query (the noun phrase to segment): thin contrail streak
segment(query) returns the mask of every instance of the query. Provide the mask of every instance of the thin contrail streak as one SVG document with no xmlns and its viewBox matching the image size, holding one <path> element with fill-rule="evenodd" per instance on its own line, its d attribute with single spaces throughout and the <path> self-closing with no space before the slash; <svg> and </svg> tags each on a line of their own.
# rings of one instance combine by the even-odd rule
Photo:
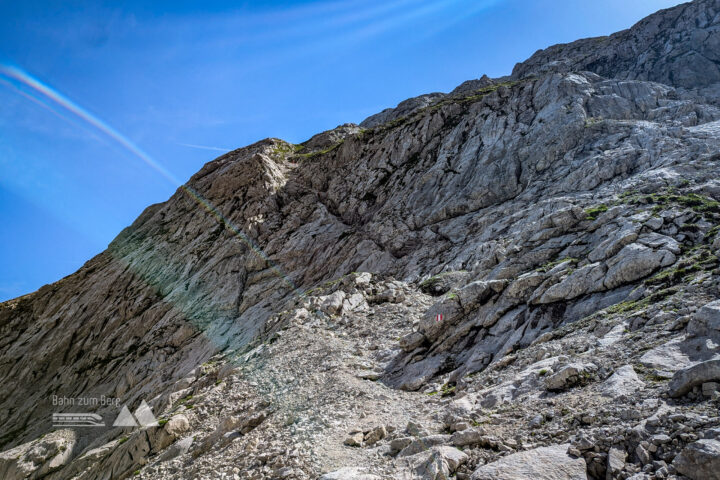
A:
<svg viewBox="0 0 720 480">
<path fill-rule="evenodd" d="M 210 202 L 189 186 L 182 184 L 166 169 L 117 130 L 53 88 L 14 66 L 0 64 L 0 74 L 25 85 L 40 93 L 87 122 L 113 139 L 159 173 L 176 187 L 181 189 L 202 208 L 210 214 L 230 232 L 244 243 L 257 255 L 266 262 L 279 278 L 289 286 L 295 294 L 301 297 L 306 296 L 271 260 L 268 255 L 238 228 L 234 225 Z"/>
<path fill-rule="evenodd" d="M 234 149 L 228 148 L 217 147 L 211 146 L 199 145 L 195 144 L 179 143 L 179 145 L 192 148 L 208 150 L 226 152 L 232 151 Z"/>
<path fill-rule="evenodd" d="M 8 77 L 24 84 L 49 98 L 106 134 L 138 157 L 144 162 L 163 176 L 177 187 L 181 184 L 170 172 L 153 160 L 150 156 L 135 145 L 126 137 L 109 125 L 86 110 L 62 94 L 16 67 L 5 65 L 0 65 L 0 73 Z"/>
</svg>

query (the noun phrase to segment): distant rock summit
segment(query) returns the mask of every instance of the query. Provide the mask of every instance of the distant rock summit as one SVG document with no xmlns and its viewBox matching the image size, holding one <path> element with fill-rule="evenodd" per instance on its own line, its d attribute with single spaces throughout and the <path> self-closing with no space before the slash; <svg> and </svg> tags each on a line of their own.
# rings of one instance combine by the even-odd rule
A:
<svg viewBox="0 0 720 480">
<path fill-rule="evenodd" d="M 434 93 L 407 100 L 356 125 L 346 124 L 296 145 L 273 138 L 230 152 L 208 163 L 165 203 L 150 206 L 101 253 L 72 275 L 0 307 L 0 479 L 98 479 L 464 479 L 481 480 L 720 479 L 720 0 L 698 0 L 655 13 L 624 32 L 541 49 L 504 78 L 469 80 L 448 94 Z M 116 420 L 124 412 L 142 412 L 137 426 Z"/>
</svg>

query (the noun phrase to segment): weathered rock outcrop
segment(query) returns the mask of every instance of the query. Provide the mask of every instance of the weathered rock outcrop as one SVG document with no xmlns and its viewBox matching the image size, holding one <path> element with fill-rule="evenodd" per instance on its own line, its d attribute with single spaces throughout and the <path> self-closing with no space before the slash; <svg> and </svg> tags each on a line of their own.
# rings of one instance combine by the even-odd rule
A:
<svg viewBox="0 0 720 480">
<path fill-rule="evenodd" d="M 720 3 L 713 1 L 689 2 L 677 7 L 663 11 L 644 19 L 630 29 L 607 36 L 580 40 L 569 44 L 561 44 L 537 52 L 528 60 L 516 66 L 512 75 L 520 77 L 547 72 L 590 71 L 606 77 L 633 80 L 646 80 L 689 89 L 712 86 L 720 82 L 720 29 L 718 22 Z"/>
</svg>

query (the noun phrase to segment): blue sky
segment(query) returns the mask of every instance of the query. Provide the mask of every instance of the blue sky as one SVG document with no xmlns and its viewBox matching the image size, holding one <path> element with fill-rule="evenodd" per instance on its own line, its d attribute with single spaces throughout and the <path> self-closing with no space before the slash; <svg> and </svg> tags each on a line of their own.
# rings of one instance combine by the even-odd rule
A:
<svg viewBox="0 0 720 480">
<path fill-rule="evenodd" d="M 578 38 L 608 34 L 628 27 L 651 12 L 682 2 L 666 0 L 607 0 L 601 3 L 572 0 L 398 0 L 138 2 L 37 2 L 0 2 L 0 63 L 18 68 L 56 90 L 110 126 L 183 182 L 205 163 L 224 152 L 270 136 L 297 142 L 346 122 L 359 122 L 369 115 L 417 94 L 450 90 L 466 79 L 509 74 L 514 64 L 540 48 Z M 0 300 L 16 297 L 69 274 L 100 251 L 149 204 L 166 200 L 178 187 L 106 133 L 18 81 L 0 77 Z"/>
</svg>

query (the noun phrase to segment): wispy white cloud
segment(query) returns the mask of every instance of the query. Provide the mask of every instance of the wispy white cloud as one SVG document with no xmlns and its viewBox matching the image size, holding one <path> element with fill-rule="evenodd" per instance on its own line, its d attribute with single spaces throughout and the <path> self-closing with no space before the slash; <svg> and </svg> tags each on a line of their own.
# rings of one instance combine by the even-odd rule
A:
<svg viewBox="0 0 720 480">
<path fill-rule="evenodd" d="M 61 135 L 68 138 L 80 139 L 84 140 L 91 138 L 102 143 L 106 143 L 92 131 L 57 110 L 44 100 L 25 91 L 4 78 L 0 77 L 0 85 L 6 87 L 12 92 L 18 95 L 22 98 L 50 113 L 55 117 L 67 123 L 75 129 L 59 129 L 55 122 L 51 123 L 39 121 L 26 110 L 24 105 L 20 105 L 18 102 L 10 101 L 0 118 L 0 125 L 6 122 L 11 122 L 14 127 L 19 127 L 23 128 L 44 134 L 55 136 Z M 80 135 L 77 130 L 84 132 Z"/>
<path fill-rule="evenodd" d="M 182 143 L 178 143 L 178 145 L 193 148 L 207 150 L 226 152 L 233 150 L 232 148 L 217 147 L 213 146 L 209 146 L 193 144 Z"/>
</svg>

